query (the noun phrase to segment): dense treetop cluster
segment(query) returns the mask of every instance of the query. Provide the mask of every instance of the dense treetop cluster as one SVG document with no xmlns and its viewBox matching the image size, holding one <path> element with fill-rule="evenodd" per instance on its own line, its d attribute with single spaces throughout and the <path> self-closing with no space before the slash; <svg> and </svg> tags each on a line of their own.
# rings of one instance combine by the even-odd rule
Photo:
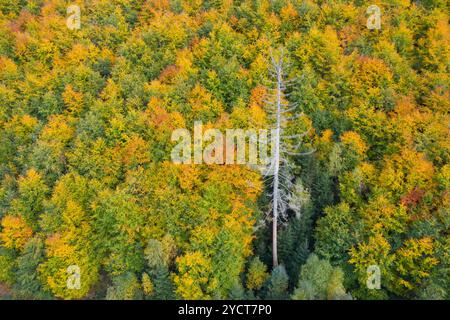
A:
<svg viewBox="0 0 450 320">
<path fill-rule="evenodd" d="M 447 0 L 373 0 L 381 9 L 381 30 L 370 30 L 366 27 L 368 2 L 339 0 L 85 0 L 0 0 L 0 289 L 4 298 L 25 299 L 214 299 L 389 299 L 448 299 L 450 150 L 449 128 L 450 36 Z M 296 80 L 289 90 L 289 98 L 306 116 L 295 124 L 309 131 L 303 143 L 316 151 L 311 156 L 293 157 L 295 192 L 300 214 L 291 213 L 279 230 L 279 267 L 272 269 L 266 186 L 259 172 L 242 165 L 177 165 L 170 161 L 172 130 L 193 127 L 194 121 L 202 121 L 205 128 L 266 128 L 270 125 L 264 102 L 271 53 L 282 46 L 287 54 L 289 77 Z M 73 3 L 81 8 L 81 29 L 68 29 L 66 8 Z M 68 267 L 73 264 L 80 268 L 80 287 L 76 290 L 67 285 Z M 367 267 L 379 266 L 381 289 L 369 289 Z"/>
</svg>

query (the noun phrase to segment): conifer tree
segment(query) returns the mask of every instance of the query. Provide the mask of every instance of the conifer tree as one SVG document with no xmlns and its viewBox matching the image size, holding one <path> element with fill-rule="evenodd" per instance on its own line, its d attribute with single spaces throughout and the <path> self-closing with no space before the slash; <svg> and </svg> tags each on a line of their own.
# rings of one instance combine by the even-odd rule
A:
<svg viewBox="0 0 450 320">
<path fill-rule="evenodd" d="M 287 66 L 282 48 L 277 56 L 271 55 L 271 63 L 270 74 L 274 79 L 272 83 L 273 88 L 269 89 L 269 93 L 266 100 L 266 105 L 273 124 L 271 142 L 272 152 L 269 166 L 264 175 L 270 180 L 271 191 L 270 196 L 271 200 L 272 224 L 272 259 L 274 268 L 278 267 L 278 222 L 286 219 L 288 207 L 300 214 L 300 208 L 298 205 L 298 199 L 294 199 L 292 170 L 293 164 L 290 157 L 311 154 L 314 150 L 306 152 L 298 152 L 302 144 L 302 139 L 309 131 L 299 131 L 299 128 L 293 125 L 293 120 L 303 117 L 304 114 L 298 112 L 298 104 L 292 103 L 288 100 L 289 94 L 285 92 L 295 79 L 287 80 Z"/>
<path fill-rule="evenodd" d="M 280 265 L 274 268 L 272 272 L 267 294 L 266 299 L 276 300 L 280 300 L 287 299 L 288 295 L 288 291 L 289 279 L 287 272 L 283 265 Z"/>
</svg>

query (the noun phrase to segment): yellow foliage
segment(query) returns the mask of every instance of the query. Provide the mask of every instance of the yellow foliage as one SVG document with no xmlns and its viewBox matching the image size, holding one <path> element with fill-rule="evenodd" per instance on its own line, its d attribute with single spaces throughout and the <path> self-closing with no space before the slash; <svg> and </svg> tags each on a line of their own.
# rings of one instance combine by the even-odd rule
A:
<svg viewBox="0 0 450 320">
<path fill-rule="evenodd" d="M 352 147 L 352 149 L 356 151 L 358 155 L 363 156 L 367 150 L 367 146 L 366 145 L 358 133 L 351 131 L 347 131 L 341 136 L 341 140 L 343 144 L 347 146 L 347 145 Z"/>
<path fill-rule="evenodd" d="M 189 103 L 191 106 L 193 111 L 193 115 L 194 119 L 197 119 L 207 115 L 211 117 L 215 117 L 219 115 L 223 110 L 221 103 L 217 100 L 213 98 L 212 94 L 209 92 L 199 84 L 197 83 L 192 90 L 189 96 Z M 214 71 L 210 71 L 210 73 L 214 73 Z"/>
<path fill-rule="evenodd" d="M 289 2 L 286 6 L 281 9 L 280 15 L 282 19 L 283 20 L 287 21 L 296 19 L 298 17 L 298 13 L 297 11 L 292 4 L 292 3 Z"/>
<path fill-rule="evenodd" d="M 10 59 L 6 57 L 2 56 L 0 56 L 0 80 L 6 80 L 10 78 L 14 78 L 18 76 L 19 75 L 17 65 Z"/>
<path fill-rule="evenodd" d="M 77 114 L 82 110 L 83 106 L 83 94 L 75 91 L 74 90 L 72 86 L 73 85 L 67 84 L 65 90 L 62 95 L 63 100 L 66 106 L 69 113 L 72 114 Z"/>
<path fill-rule="evenodd" d="M 49 121 L 46 125 L 41 132 L 41 139 L 47 142 L 55 144 L 60 144 L 64 145 L 70 141 L 74 137 L 75 129 L 70 125 L 68 117 L 61 115 L 54 115 L 50 117 Z"/>
<path fill-rule="evenodd" d="M 408 220 L 405 208 L 401 205 L 399 206 L 395 206 L 389 202 L 385 195 L 381 195 L 371 200 L 367 207 L 362 209 L 363 218 L 367 227 L 372 232 L 383 234 L 387 234 L 388 232 L 395 231 L 400 233 L 404 231 Z"/>
<path fill-rule="evenodd" d="M 45 242 L 46 246 L 46 252 L 49 257 L 69 258 L 74 255 L 74 250 L 73 246 L 69 245 L 66 240 L 59 234 L 55 234 L 48 238 L 47 238 Z"/>
<path fill-rule="evenodd" d="M 211 293 L 217 286 L 217 280 L 215 280 L 210 276 L 211 268 L 211 261 L 203 256 L 201 252 L 196 251 L 187 253 L 184 255 L 177 258 L 176 261 L 178 266 L 179 274 L 174 276 L 174 281 L 177 287 L 176 292 L 180 298 L 190 300 L 211 299 Z"/>
<path fill-rule="evenodd" d="M 190 74 L 194 74 L 196 72 L 196 68 L 194 67 L 192 62 L 193 58 L 193 55 L 191 51 L 186 49 L 183 49 L 178 52 L 176 61 L 176 65 L 179 69 L 178 70 L 178 75 L 183 78 L 187 78 Z"/>
<path fill-rule="evenodd" d="M 427 186 L 428 190 L 433 185 L 432 180 L 434 173 L 434 167 L 429 161 L 425 159 L 424 155 L 415 151 L 408 149 L 403 149 L 400 154 L 396 154 L 386 159 L 385 165 L 379 176 L 378 185 L 399 194 L 403 194 L 412 190 L 416 187 L 423 187 Z"/>
<path fill-rule="evenodd" d="M 31 237 L 33 233 L 31 228 L 28 226 L 23 218 L 19 216 L 6 215 L 1 221 L 2 231 L 0 234 L 0 239 L 5 247 L 11 249 L 22 250 L 27 242 Z"/>
<path fill-rule="evenodd" d="M 401 248 L 396 251 L 395 256 L 396 259 L 395 264 L 396 271 L 398 272 L 401 279 L 400 283 L 400 287 L 404 287 L 408 290 L 412 290 L 424 280 L 430 276 L 430 270 L 439 263 L 438 259 L 432 256 L 434 252 L 433 245 L 433 240 L 429 237 L 425 237 L 420 239 L 408 239 Z"/>
<path fill-rule="evenodd" d="M 148 143 L 143 139 L 139 136 L 133 135 L 126 141 L 123 152 L 123 161 L 126 166 L 130 166 L 143 165 L 150 162 L 150 156 L 148 152 Z"/>
<path fill-rule="evenodd" d="M 154 287 L 152 282 L 151 279 L 147 273 L 143 273 L 142 278 L 142 287 L 145 295 L 150 296 L 152 296 L 154 293 Z"/>
<path fill-rule="evenodd" d="M 258 260 L 255 260 L 258 262 L 252 262 L 248 271 L 246 285 L 248 289 L 253 290 L 259 290 L 265 282 L 269 277 L 266 266 Z"/>
</svg>

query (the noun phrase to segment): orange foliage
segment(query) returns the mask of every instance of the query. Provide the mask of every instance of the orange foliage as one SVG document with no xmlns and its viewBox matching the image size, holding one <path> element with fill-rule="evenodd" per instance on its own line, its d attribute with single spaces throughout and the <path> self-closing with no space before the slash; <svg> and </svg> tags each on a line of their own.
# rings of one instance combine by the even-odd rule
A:
<svg viewBox="0 0 450 320">
<path fill-rule="evenodd" d="M 31 228 L 27 225 L 25 221 L 22 217 L 18 216 L 7 215 L 2 219 L 1 224 L 3 229 L 0 234 L 0 238 L 6 248 L 22 250 L 26 243 L 31 237 L 33 232 Z"/>
</svg>

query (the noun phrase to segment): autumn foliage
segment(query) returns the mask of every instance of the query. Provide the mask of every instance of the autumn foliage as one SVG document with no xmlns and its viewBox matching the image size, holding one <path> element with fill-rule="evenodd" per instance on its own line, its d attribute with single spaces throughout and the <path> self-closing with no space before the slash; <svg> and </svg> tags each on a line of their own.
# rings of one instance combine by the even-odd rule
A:
<svg viewBox="0 0 450 320">
<path fill-rule="evenodd" d="M 448 2 L 442 1 L 375 1 L 381 11 L 381 30 L 368 30 L 365 1 L 259 0 L 223 1 L 142 0 L 72 1 L 81 8 L 81 29 L 71 31 L 66 24 L 66 0 L 15 1 L 0 0 L 0 285 L 8 287 L 8 297 L 18 299 L 266 299 L 448 299 L 450 151 L 449 126 L 450 35 Z M 307 156 L 292 156 L 292 181 L 295 186 L 290 209 L 279 230 L 279 268 L 271 268 L 269 203 L 265 181 L 258 169 L 240 165 L 178 165 L 171 162 L 172 131 L 179 128 L 193 129 L 194 121 L 203 121 L 204 128 L 233 129 L 266 129 L 271 125 L 265 100 L 270 88 L 269 57 L 282 47 L 286 53 L 287 76 L 296 81 L 287 90 L 289 100 L 306 116 L 293 121 L 296 129 L 307 130 L 302 147 L 315 152 Z M 368 266 L 377 265 L 381 273 L 381 289 L 367 288 Z M 80 269 L 80 287 L 75 290 L 67 286 L 69 266 Z"/>
</svg>

